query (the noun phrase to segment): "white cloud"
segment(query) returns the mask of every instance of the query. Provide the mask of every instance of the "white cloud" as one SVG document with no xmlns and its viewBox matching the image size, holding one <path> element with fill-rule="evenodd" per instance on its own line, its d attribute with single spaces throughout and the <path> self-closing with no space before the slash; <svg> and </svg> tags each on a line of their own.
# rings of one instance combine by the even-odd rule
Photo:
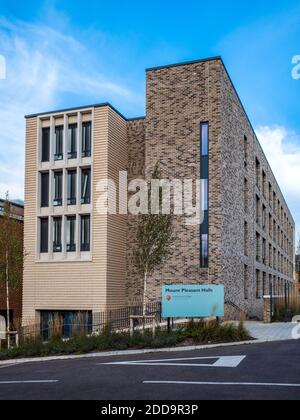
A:
<svg viewBox="0 0 300 420">
<path fill-rule="evenodd" d="M 300 202 L 300 135 L 281 126 L 262 126 L 257 128 L 256 133 L 280 186 L 295 219 L 298 229 L 300 229 L 300 214 L 299 210 Z"/>
<path fill-rule="evenodd" d="M 6 190 L 10 191 L 10 198 L 23 198 L 24 150 L 24 115 L 54 109 L 69 101 L 71 106 L 84 105 L 83 101 L 100 102 L 110 100 L 114 102 L 138 103 L 141 99 L 120 83 L 116 82 L 110 71 L 105 71 L 105 65 L 102 61 L 101 51 L 90 48 L 86 39 L 87 46 L 81 41 L 67 34 L 66 27 L 59 28 L 60 23 L 56 21 L 56 30 L 44 24 L 30 24 L 20 21 L 13 23 L 0 17 L 0 54 L 5 57 L 7 65 L 7 75 L 6 80 L 0 80 L 0 187 L 0 196 L 4 195 Z"/>
</svg>

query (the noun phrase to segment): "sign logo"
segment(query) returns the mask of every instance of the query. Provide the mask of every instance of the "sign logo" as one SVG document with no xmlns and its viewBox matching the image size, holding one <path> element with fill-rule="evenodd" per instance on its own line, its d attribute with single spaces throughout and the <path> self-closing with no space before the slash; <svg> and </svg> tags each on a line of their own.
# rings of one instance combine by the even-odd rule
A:
<svg viewBox="0 0 300 420">
<path fill-rule="evenodd" d="M 166 299 L 168 302 L 171 301 L 172 298 L 171 295 L 167 295 L 166 298 Z"/>
</svg>

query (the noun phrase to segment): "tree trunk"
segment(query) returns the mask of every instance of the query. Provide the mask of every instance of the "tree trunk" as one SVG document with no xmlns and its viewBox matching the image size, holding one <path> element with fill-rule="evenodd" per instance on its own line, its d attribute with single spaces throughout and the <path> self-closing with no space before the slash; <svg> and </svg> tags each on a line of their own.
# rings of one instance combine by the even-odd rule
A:
<svg viewBox="0 0 300 420">
<path fill-rule="evenodd" d="M 146 314 L 146 301 L 147 285 L 147 275 L 148 275 L 147 271 L 145 271 L 144 276 L 144 285 L 143 302 L 143 315 L 145 318 Z"/>
<path fill-rule="evenodd" d="M 10 308 L 9 289 L 9 266 L 8 255 L 8 251 L 6 251 L 6 300 L 7 318 L 7 346 L 9 350 L 10 348 Z"/>
</svg>

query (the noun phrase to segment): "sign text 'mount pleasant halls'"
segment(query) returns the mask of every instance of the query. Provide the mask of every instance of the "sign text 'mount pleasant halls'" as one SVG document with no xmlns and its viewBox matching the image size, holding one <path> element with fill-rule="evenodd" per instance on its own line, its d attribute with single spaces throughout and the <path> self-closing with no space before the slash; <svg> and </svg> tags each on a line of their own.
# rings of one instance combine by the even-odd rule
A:
<svg viewBox="0 0 300 420">
<path fill-rule="evenodd" d="M 193 317 L 212 317 L 210 316 L 220 317 L 224 317 L 224 285 L 165 285 L 162 289 L 163 317 L 166 318 Z"/>
</svg>

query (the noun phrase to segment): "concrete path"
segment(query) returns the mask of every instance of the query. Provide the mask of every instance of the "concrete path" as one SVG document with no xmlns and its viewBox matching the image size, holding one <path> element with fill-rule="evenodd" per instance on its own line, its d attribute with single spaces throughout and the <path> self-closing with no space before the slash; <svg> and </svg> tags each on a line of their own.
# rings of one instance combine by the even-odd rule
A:
<svg viewBox="0 0 300 420">
<path fill-rule="evenodd" d="M 298 333 L 300 339 L 300 324 L 288 323 L 279 323 L 267 324 L 255 322 L 246 322 L 245 326 L 253 337 L 258 340 L 267 341 L 275 341 L 288 340 L 293 339 L 293 331 L 297 331 L 297 325 L 298 327 Z"/>
</svg>

